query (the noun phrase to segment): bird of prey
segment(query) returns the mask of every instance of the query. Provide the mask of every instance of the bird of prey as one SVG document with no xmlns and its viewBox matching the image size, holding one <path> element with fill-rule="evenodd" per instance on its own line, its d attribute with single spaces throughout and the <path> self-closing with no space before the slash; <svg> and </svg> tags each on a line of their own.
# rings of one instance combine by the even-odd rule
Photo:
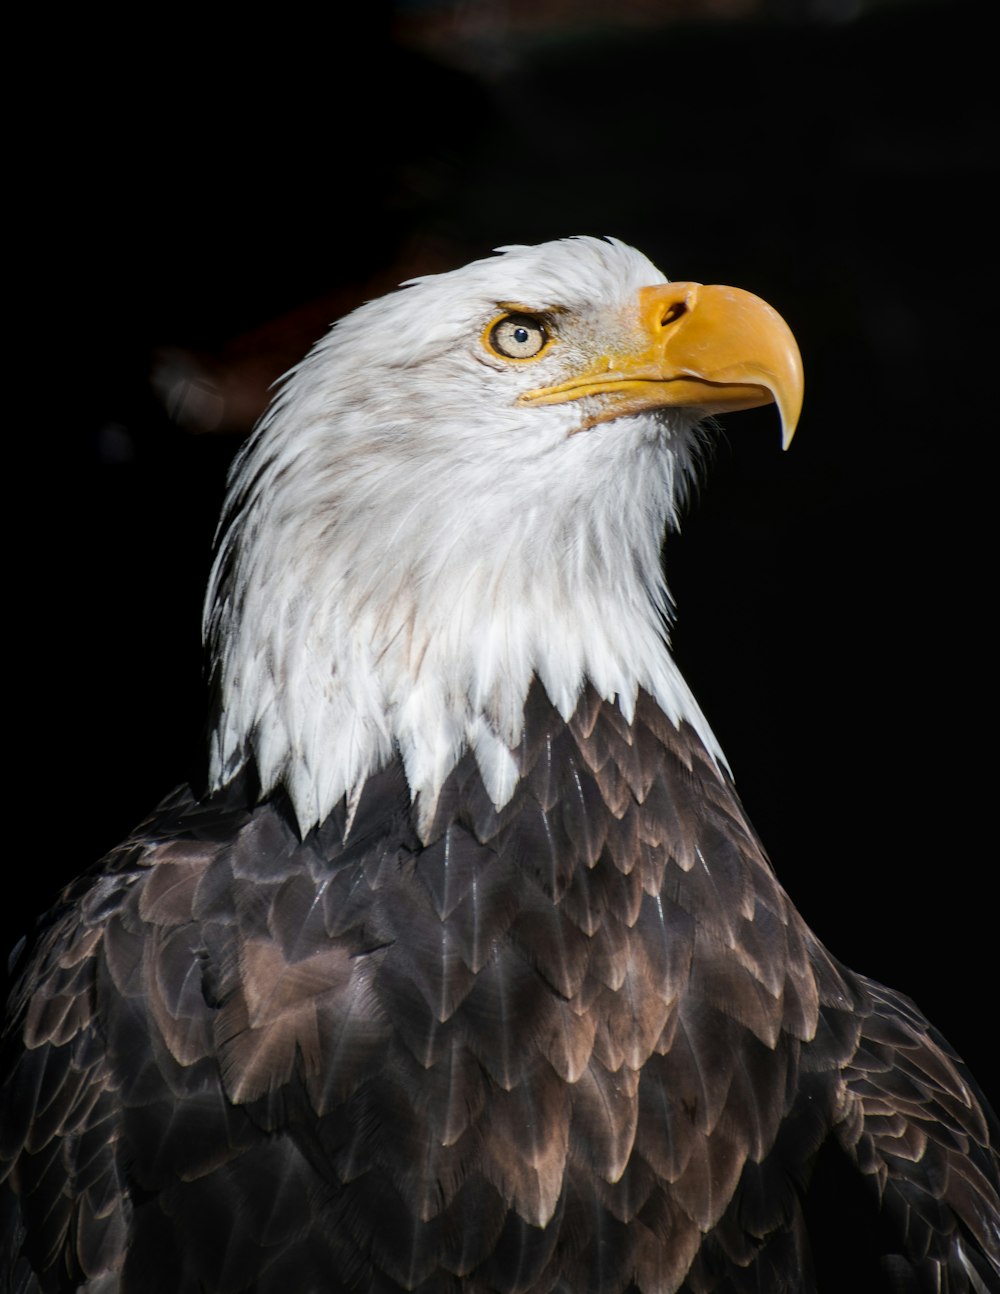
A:
<svg viewBox="0 0 1000 1294">
<path fill-rule="evenodd" d="M 501 253 L 404 287 L 342 319 L 291 374 L 233 468 L 205 615 L 215 697 L 207 791 L 176 790 L 130 838 L 64 892 L 22 956 L 5 1039 L 2 1141 L 4 1289 L 22 1294 L 685 1294 L 884 1290 L 982 1293 L 1000 1288 L 998 1126 L 959 1059 L 908 999 L 843 967 L 809 930 L 780 885 L 738 801 L 720 748 L 670 655 L 661 545 L 683 502 L 710 415 L 774 401 L 790 438 L 803 396 L 799 353 L 786 323 L 760 299 L 735 288 L 672 282 L 624 243 L 581 237 Z"/>
</svg>

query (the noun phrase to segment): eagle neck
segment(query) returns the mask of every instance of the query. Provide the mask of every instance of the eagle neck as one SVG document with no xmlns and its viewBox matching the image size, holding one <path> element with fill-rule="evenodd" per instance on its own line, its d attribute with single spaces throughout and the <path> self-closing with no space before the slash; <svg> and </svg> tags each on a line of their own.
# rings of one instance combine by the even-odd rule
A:
<svg viewBox="0 0 1000 1294">
<path fill-rule="evenodd" d="M 252 446 L 236 474 L 231 523 L 221 543 L 206 617 L 215 664 L 218 713 L 210 750 L 213 787 L 222 787 L 252 758 L 265 794 L 283 785 L 304 833 L 323 820 L 343 797 L 355 804 L 367 778 L 400 755 L 422 831 L 431 820 L 441 787 L 465 752 L 473 753 L 494 806 L 505 805 L 516 787 L 526 699 L 535 680 L 564 719 L 570 719 L 586 686 L 631 721 L 640 689 L 651 696 L 674 725 L 686 722 L 716 758 L 718 745 L 667 649 L 670 601 L 660 562 L 662 535 L 674 523 L 693 447 L 671 423 L 632 419 L 601 434 L 578 435 L 560 444 L 557 471 L 544 444 L 533 458 L 512 454 L 513 428 L 485 453 L 456 457 L 443 478 L 435 458 L 363 465 L 330 447 L 357 443 L 327 427 L 322 466 L 310 462 L 308 436 L 293 456 L 274 435 L 266 453 Z M 399 435 L 378 445 L 383 459 L 396 453 Z"/>
</svg>

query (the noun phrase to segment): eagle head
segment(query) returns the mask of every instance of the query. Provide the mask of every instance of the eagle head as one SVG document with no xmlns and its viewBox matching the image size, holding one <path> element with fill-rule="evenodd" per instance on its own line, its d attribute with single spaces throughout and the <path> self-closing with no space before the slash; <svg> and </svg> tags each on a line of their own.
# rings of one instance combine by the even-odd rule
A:
<svg viewBox="0 0 1000 1294">
<path fill-rule="evenodd" d="M 212 785 L 222 786 L 253 760 L 264 793 L 283 784 L 305 832 L 399 751 L 424 822 L 444 779 L 466 749 L 474 752 L 493 802 L 505 804 L 516 781 L 524 701 L 534 678 L 568 719 L 586 682 L 630 717 L 640 687 L 676 722 L 690 722 L 717 755 L 714 739 L 666 649 L 670 603 L 659 560 L 664 530 L 676 523 L 706 415 L 775 401 L 789 442 L 803 398 L 801 361 L 791 332 L 770 305 L 739 289 L 669 282 L 642 254 L 620 242 L 580 236 L 532 247 L 509 247 L 455 271 L 412 281 L 339 321 L 285 379 L 274 403 L 234 464 L 204 619 L 219 702 L 211 753 Z"/>
</svg>

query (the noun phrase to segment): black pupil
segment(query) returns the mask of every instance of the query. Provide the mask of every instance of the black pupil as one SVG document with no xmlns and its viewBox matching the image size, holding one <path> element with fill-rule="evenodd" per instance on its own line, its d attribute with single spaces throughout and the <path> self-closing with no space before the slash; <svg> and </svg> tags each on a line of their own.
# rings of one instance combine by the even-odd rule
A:
<svg viewBox="0 0 1000 1294">
<path fill-rule="evenodd" d="M 517 326 L 514 331 L 514 340 L 519 344 L 523 344 L 529 340 L 529 333 L 527 328 L 523 326 Z"/>
</svg>

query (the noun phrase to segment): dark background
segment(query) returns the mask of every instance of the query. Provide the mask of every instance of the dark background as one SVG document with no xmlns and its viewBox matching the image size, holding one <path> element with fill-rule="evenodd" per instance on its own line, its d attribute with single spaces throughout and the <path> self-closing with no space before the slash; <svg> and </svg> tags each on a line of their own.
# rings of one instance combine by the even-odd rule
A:
<svg viewBox="0 0 1000 1294">
<path fill-rule="evenodd" d="M 993 418 L 995 104 L 985 8 L 956 0 L 577 4 L 395 4 L 324 21 L 279 8 L 265 21 L 154 14 L 144 32 L 88 23 L 44 33 L 20 49 L 30 93 L 15 132 L 25 143 L 24 180 L 15 191 L 26 234 L 8 250 L 30 285 L 14 439 L 36 453 L 11 493 L 14 626 L 23 666 L 13 677 L 15 829 L 3 932 L 9 948 L 65 882 L 116 842 L 180 779 L 199 778 L 205 705 L 198 619 L 226 466 L 274 379 L 343 311 L 415 273 L 452 267 L 499 245 L 582 233 L 615 235 L 642 248 L 672 278 L 737 284 L 767 298 L 793 326 L 804 354 L 808 394 L 793 449 L 782 455 L 773 409 L 727 418 L 705 486 L 667 552 L 668 577 L 679 607 L 675 652 L 730 760 L 747 807 L 793 900 L 830 948 L 852 967 L 908 992 L 965 1055 L 995 1099 L 996 800 L 985 696 L 994 666 L 989 516 L 973 488 L 990 473 Z"/>
</svg>

